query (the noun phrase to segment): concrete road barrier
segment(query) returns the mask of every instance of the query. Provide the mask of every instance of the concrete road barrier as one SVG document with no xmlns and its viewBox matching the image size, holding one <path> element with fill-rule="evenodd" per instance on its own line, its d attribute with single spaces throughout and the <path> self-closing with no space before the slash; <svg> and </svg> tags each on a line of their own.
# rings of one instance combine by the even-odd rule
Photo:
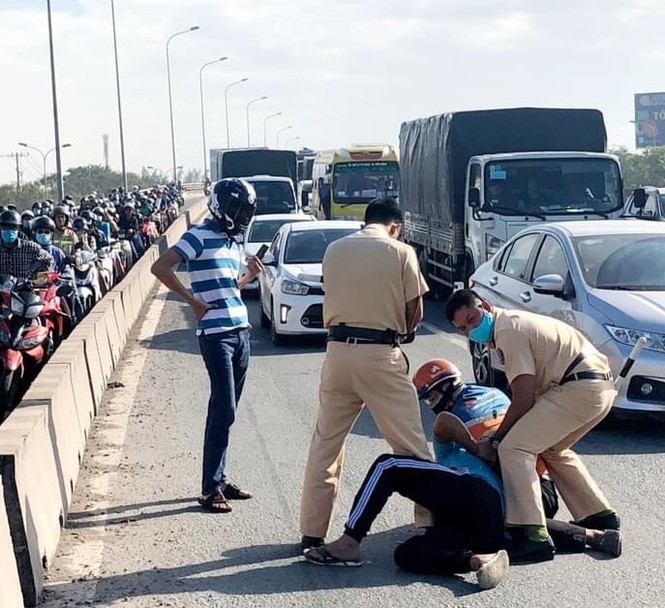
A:
<svg viewBox="0 0 665 608">
<path fill-rule="evenodd" d="M 6 512 L 12 538 L 14 554 L 24 601 L 27 606 L 36 606 L 43 587 L 44 574 L 56 550 L 64 520 L 58 476 L 49 433 L 49 415 L 46 406 L 16 408 L 0 427 L 0 475 L 2 480 Z"/>
<path fill-rule="evenodd" d="M 4 492 L 2 482 L 2 478 L 0 476 L 0 601 L 3 608 L 23 608 L 24 604 L 19 579 L 16 561 L 14 555 L 8 520 L 4 500 Z"/>
<path fill-rule="evenodd" d="M 0 427 L 0 479 L 4 485 L 5 504 L 0 503 L 0 608 L 14 608 L 18 597 L 16 586 L 17 575 L 23 600 L 27 606 L 36 606 L 42 589 L 44 573 L 56 550 L 61 528 L 65 521 L 78 475 L 90 424 L 99 407 L 112 372 L 120 361 L 130 333 L 154 291 L 157 281 L 150 271 L 151 265 L 164 249 L 176 242 L 191 223 L 197 223 L 206 211 L 205 201 L 200 201 L 179 217 L 160 240 L 147 251 L 122 281 L 109 292 L 74 330 L 42 370 L 20 404 Z M 8 524 L 12 543 L 8 543 L 3 521 Z"/>
</svg>

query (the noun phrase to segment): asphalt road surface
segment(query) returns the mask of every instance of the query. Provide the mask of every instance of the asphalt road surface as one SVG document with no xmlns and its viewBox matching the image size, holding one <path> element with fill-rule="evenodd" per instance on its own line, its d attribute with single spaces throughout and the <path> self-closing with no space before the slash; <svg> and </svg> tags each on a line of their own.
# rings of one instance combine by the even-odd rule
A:
<svg viewBox="0 0 665 608">
<path fill-rule="evenodd" d="M 256 298 L 247 298 L 253 325 L 250 373 L 233 432 L 228 470 L 232 479 L 255 494 L 252 500 L 234 504 L 232 514 L 203 513 L 194 501 L 199 491 L 201 446 L 209 384 L 194 336 L 192 314 L 182 303 L 160 289 L 113 380 L 122 384 L 108 390 L 103 410 L 95 422 L 69 518 L 57 556 L 49 570 L 44 605 L 50 608 L 76 606 L 187 607 L 229 608 L 235 606 L 269 607 L 378 606 L 459 607 L 665 607 L 665 585 L 662 572 L 665 427 L 653 424 L 624 424 L 595 432 L 578 445 L 587 465 L 623 517 L 624 556 L 612 561 L 593 554 L 559 557 L 547 564 L 512 567 L 508 579 L 497 589 L 479 593 L 470 575 L 451 578 L 413 576 L 399 571 L 391 560 L 394 547 L 413 533 L 410 504 L 399 496 L 391 499 L 363 546 L 365 565 L 358 569 L 324 568 L 308 564 L 299 555 L 298 512 L 304 465 L 317 410 L 317 387 L 325 343 L 311 340 L 280 348 L 272 347 L 267 330 L 259 329 Z M 369 415 L 362 413 L 348 440 L 344 481 L 330 539 L 339 535 L 353 496 L 373 458 L 388 450 Z M 440 302 L 428 301 L 425 325 L 415 342 L 405 348 L 414 371 L 427 357 L 444 356 L 456 362 L 471 381 L 470 360 L 464 339 L 454 334 L 442 317 Z M 425 426 L 431 427 L 432 416 L 424 411 Z"/>
</svg>

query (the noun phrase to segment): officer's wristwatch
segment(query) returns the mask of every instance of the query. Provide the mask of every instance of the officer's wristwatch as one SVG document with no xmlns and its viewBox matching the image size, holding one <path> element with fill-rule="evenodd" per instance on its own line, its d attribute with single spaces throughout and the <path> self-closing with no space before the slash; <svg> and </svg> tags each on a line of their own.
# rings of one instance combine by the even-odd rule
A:
<svg viewBox="0 0 665 608">
<path fill-rule="evenodd" d="M 498 449 L 502 438 L 495 434 L 490 437 L 490 445 L 496 452 Z"/>
</svg>

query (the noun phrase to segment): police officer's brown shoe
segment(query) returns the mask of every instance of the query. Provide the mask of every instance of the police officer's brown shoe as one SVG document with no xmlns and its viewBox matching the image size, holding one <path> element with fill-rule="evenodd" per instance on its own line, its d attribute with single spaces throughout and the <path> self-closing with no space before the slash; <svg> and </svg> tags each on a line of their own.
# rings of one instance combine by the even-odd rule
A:
<svg viewBox="0 0 665 608">
<path fill-rule="evenodd" d="M 311 548 L 319 547 L 324 545 L 324 539 L 320 537 L 316 537 L 304 535 L 301 538 L 301 548 L 303 552 Z"/>
<path fill-rule="evenodd" d="M 608 512 L 600 514 L 594 514 L 580 520 L 571 522 L 571 523 L 587 529 L 596 530 L 620 530 L 620 516 L 615 512 Z"/>
<path fill-rule="evenodd" d="M 555 548 L 551 539 L 543 540 L 532 540 L 525 538 L 522 540 L 514 543 L 508 550 L 508 554 L 510 559 L 510 563 L 515 564 L 535 563 L 553 560 L 555 553 Z"/>
</svg>

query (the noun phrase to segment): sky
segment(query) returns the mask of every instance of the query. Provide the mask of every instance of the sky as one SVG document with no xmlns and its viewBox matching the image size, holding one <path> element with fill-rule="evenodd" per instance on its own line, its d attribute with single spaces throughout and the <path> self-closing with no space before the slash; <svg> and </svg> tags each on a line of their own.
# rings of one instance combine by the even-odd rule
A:
<svg viewBox="0 0 665 608">
<path fill-rule="evenodd" d="M 227 55 L 228 60 L 208 66 L 203 73 L 207 147 L 226 147 L 224 91 L 229 84 L 246 77 L 248 81 L 228 89 L 231 146 L 247 146 L 246 106 L 249 101 L 264 96 L 269 98 L 250 105 L 251 145 L 262 145 L 266 115 L 283 112 L 267 121 L 267 144 L 275 147 L 279 128 L 282 144 L 294 136 L 288 147 L 331 148 L 358 142 L 397 142 L 401 122 L 448 111 L 522 106 L 599 108 L 604 113 L 610 146 L 634 147 L 633 94 L 665 90 L 665 1 L 656 0 L 330 0 L 115 0 L 127 168 L 135 172 L 148 165 L 167 170 L 172 166 L 165 46 L 170 35 L 196 25 L 201 29 L 172 39 L 170 50 L 177 165 L 203 168 L 199 73 L 201 65 Z M 63 167 L 103 163 L 103 134 L 108 134 L 110 167 L 120 169 L 120 150 L 110 0 L 51 0 L 61 143 L 72 144 L 62 151 Z M 54 146 L 46 0 L 0 0 L 0 155 L 28 151 L 17 146 L 19 140 L 46 151 Z M 29 158 L 20 158 L 23 181 L 41 178 L 42 157 L 31 150 Z M 15 159 L 0 157 L 0 184 L 15 180 Z M 55 171 L 54 153 L 48 157 L 48 172 Z"/>
</svg>

